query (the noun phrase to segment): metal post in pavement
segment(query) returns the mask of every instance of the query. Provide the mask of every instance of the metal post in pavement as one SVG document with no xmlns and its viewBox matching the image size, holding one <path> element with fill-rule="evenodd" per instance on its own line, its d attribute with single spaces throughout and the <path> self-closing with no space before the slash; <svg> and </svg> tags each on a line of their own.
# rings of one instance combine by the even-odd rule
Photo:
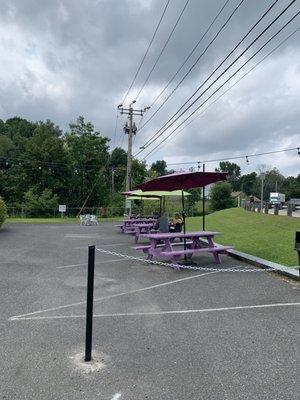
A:
<svg viewBox="0 0 300 400">
<path fill-rule="evenodd" d="M 86 319 L 86 329 L 85 352 L 85 362 L 91 361 L 92 349 L 92 334 L 93 312 L 93 302 L 94 280 L 95 254 L 95 246 L 88 246 L 88 264 L 87 287 L 87 296 Z"/>
</svg>

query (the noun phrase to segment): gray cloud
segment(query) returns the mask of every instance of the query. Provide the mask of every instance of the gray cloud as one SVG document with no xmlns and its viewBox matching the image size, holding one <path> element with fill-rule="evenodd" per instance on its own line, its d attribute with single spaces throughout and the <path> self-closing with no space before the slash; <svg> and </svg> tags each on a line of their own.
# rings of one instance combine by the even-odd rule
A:
<svg viewBox="0 0 300 400">
<path fill-rule="evenodd" d="M 165 3 L 160 0 L 82 0 L 78 1 L 66 0 L 47 1 L 43 0 L 0 0 L 1 9 L 0 20 L 0 118 L 5 119 L 17 115 L 34 120 L 51 119 L 65 129 L 79 115 L 83 115 L 89 120 L 105 135 L 113 139 L 117 104 L 121 101 L 130 83 L 152 35 Z M 299 32 L 274 54 L 217 102 L 210 107 L 202 116 L 158 151 L 149 157 L 148 162 L 163 158 L 170 162 L 227 157 L 295 146 L 299 145 L 300 61 Z M 137 150 L 183 103 L 210 72 L 224 57 L 271 3 L 271 0 L 255 1 L 245 0 L 241 7 L 195 69 L 162 110 L 137 136 L 134 143 Z M 225 1 L 191 0 L 187 9 L 137 105 L 141 107 L 148 105 L 176 70 Z M 180 0 L 172 0 L 168 10 L 136 84 L 128 99 L 133 99 L 161 48 L 184 3 Z M 277 157 L 256 159 L 255 163 L 266 163 L 279 168 L 286 174 L 299 174 L 299 158 L 288 153 Z M 231 0 L 216 25 L 192 59 L 194 60 L 239 1 Z M 264 52 L 262 56 L 299 25 L 299 16 Z M 297 10 L 297 1 L 282 19 L 272 28 L 268 37 Z M 262 26 L 288 4 L 288 0 L 280 0 Z M 122 143 L 122 125 L 118 123 L 117 144 Z M 255 167 L 254 162 L 243 170 Z M 262 40 L 255 45 L 256 50 L 264 40 Z"/>
</svg>

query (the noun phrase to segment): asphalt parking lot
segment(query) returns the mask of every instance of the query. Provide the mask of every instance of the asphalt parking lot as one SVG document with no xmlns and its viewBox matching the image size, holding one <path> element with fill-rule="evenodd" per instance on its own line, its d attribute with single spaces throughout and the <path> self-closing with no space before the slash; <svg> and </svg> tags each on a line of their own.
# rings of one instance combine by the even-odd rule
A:
<svg viewBox="0 0 300 400">
<path fill-rule="evenodd" d="M 96 252 L 93 351 L 95 362 L 88 366 L 81 362 L 84 347 L 87 246 L 94 244 L 100 248 L 136 256 L 137 252 L 131 249 L 133 238 L 118 232 L 111 223 L 92 227 L 81 227 L 77 225 L 8 225 L 0 231 L 1 310 L 0 329 L 0 399 L 78 400 L 87 399 L 129 400 L 138 399 L 173 400 L 182 399 L 229 400 L 254 399 L 260 400 L 299 399 L 299 283 L 268 272 L 174 271 L 166 267 L 150 266 L 140 262 Z M 246 264 L 223 255 L 221 267 L 248 268 Z M 200 267 L 215 267 L 211 255 L 202 255 L 197 260 Z"/>
</svg>

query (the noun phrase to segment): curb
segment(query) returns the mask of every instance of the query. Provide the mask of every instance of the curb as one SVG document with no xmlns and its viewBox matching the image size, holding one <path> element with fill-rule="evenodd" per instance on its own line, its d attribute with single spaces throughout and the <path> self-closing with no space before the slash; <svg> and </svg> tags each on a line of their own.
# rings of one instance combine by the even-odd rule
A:
<svg viewBox="0 0 300 400">
<path fill-rule="evenodd" d="M 267 269 L 271 268 L 277 270 L 273 272 L 279 272 L 277 273 L 282 274 L 294 279 L 299 280 L 300 278 L 300 270 L 299 268 L 297 269 L 289 267 L 284 266 L 255 256 L 235 250 L 227 250 L 227 254 L 228 254 L 232 257 L 238 259 L 242 261 L 245 261 L 254 266 Z"/>
</svg>

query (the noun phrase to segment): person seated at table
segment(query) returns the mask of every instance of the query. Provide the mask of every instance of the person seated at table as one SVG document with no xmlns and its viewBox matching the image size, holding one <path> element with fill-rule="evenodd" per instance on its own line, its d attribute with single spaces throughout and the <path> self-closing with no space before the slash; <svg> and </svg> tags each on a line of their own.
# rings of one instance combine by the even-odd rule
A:
<svg viewBox="0 0 300 400">
<path fill-rule="evenodd" d="M 164 233 L 168 233 L 169 231 L 169 223 L 168 218 L 166 214 L 167 213 L 162 213 L 160 217 L 157 220 L 157 225 L 159 232 Z"/>
<path fill-rule="evenodd" d="M 171 232 L 182 232 L 183 220 L 179 213 L 177 213 L 179 212 L 175 213 L 174 218 L 171 219 L 171 222 L 169 230 Z"/>
<path fill-rule="evenodd" d="M 156 218 L 155 219 L 159 218 L 160 214 L 159 212 L 153 212 L 152 214 L 152 218 Z"/>
</svg>

